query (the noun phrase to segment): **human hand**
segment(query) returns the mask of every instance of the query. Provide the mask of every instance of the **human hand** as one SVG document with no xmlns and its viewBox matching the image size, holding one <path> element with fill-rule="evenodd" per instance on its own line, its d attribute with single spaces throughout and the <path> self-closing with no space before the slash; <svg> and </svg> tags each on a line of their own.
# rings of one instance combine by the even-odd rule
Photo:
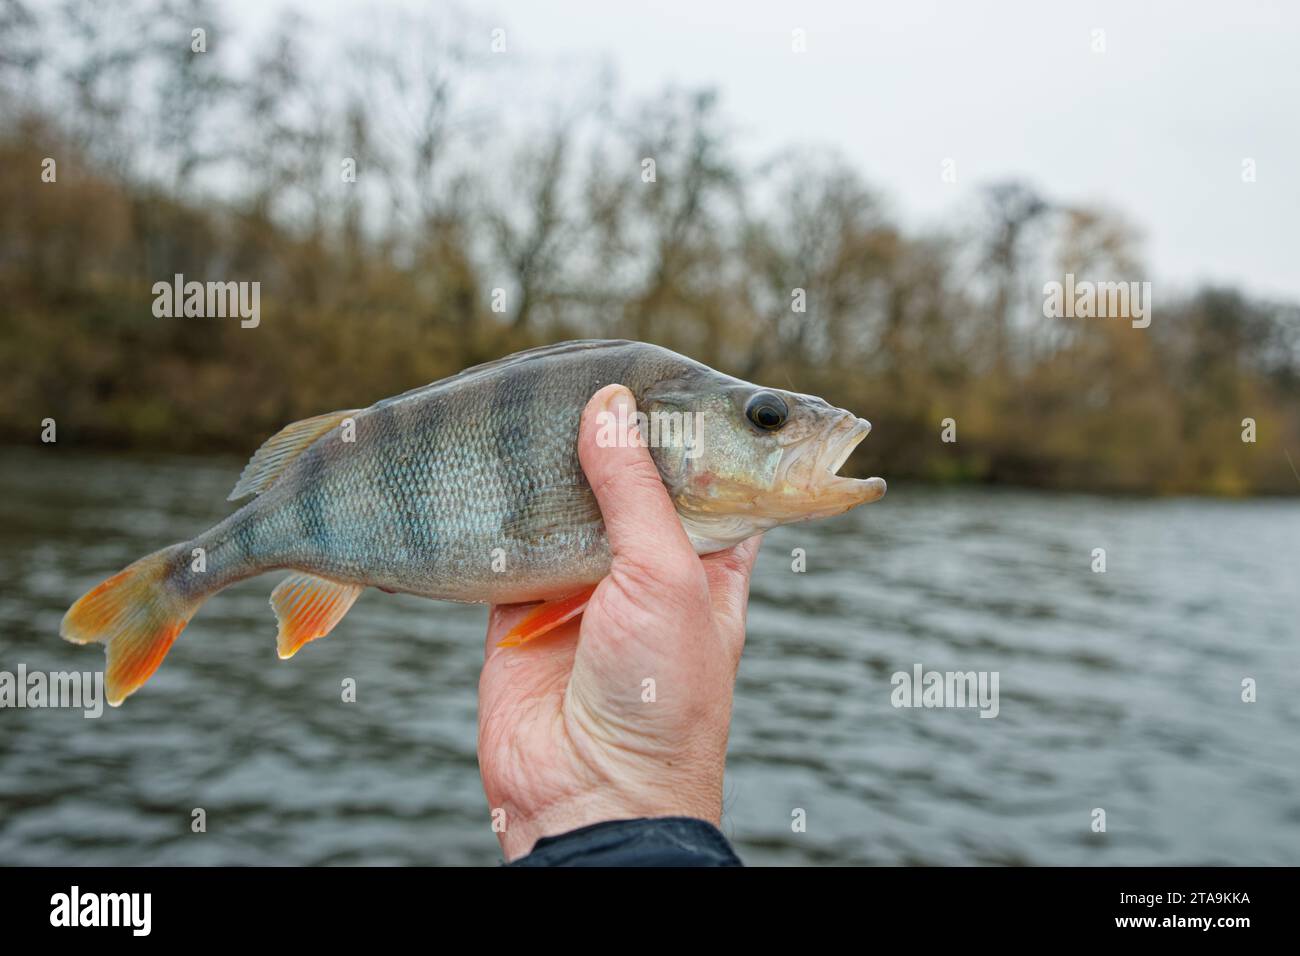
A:
<svg viewBox="0 0 1300 956">
<path fill-rule="evenodd" d="M 529 853 L 537 839 L 603 821 L 652 816 L 689 816 L 720 823 L 723 773 L 735 678 L 743 646 L 750 574 L 762 538 L 758 535 L 729 550 L 700 558 L 693 551 L 648 450 L 633 439 L 610 448 L 597 445 L 598 414 L 628 403 L 628 421 L 635 402 L 627 388 L 611 384 L 594 395 L 582 413 L 578 454 L 604 518 L 613 558 L 610 574 L 597 586 L 582 617 L 533 642 L 505 649 L 496 645 L 532 606 L 492 607 L 480 684 L 478 758 L 489 807 L 505 811 L 505 829 L 498 834 L 507 861 Z"/>
</svg>

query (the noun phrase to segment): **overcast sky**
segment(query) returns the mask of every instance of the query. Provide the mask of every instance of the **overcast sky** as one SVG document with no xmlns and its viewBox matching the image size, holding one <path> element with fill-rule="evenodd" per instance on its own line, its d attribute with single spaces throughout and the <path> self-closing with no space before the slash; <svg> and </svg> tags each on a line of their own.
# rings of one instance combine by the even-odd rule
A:
<svg viewBox="0 0 1300 956">
<path fill-rule="evenodd" d="M 923 227 L 957 214 L 979 183 L 1009 176 L 1025 177 L 1055 200 L 1109 204 L 1143 229 L 1151 280 L 1181 285 L 1207 280 L 1239 284 L 1260 293 L 1300 298 L 1296 218 L 1300 210 L 1300 3 L 1225 2 L 966 2 L 947 0 L 776 3 L 741 0 L 492 0 L 463 7 L 485 23 L 505 27 L 509 49 L 541 63 L 608 62 L 616 67 L 625 93 L 650 94 L 669 84 L 715 86 L 740 135 L 736 154 L 749 158 L 789 145 L 835 147 L 890 199 L 905 225 Z M 318 0 L 307 7 L 320 20 L 344 20 L 348 29 L 364 29 L 350 0 Z M 265 21 L 282 0 L 235 0 L 239 30 Z M 792 53 L 793 29 L 806 31 L 807 52 Z M 942 163 L 954 160 L 957 184 L 942 181 Z M 1256 182 L 1243 183 L 1244 159 L 1255 161 Z M 1104 52 L 1094 52 L 1097 30 L 1104 31 Z"/>
</svg>

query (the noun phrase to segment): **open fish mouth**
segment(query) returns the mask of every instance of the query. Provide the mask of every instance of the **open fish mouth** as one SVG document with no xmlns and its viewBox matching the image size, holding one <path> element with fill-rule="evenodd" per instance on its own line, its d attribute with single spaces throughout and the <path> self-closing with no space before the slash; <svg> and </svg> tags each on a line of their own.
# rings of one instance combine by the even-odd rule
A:
<svg viewBox="0 0 1300 956">
<path fill-rule="evenodd" d="M 877 500 L 885 495 L 886 485 L 884 479 L 875 476 L 863 479 L 840 476 L 838 472 L 856 448 L 867 436 L 871 429 L 871 423 L 863 419 L 848 416 L 833 427 L 825 442 L 825 446 L 812 475 L 812 491 L 819 497 L 830 495 L 851 506 Z"/>
</svg>

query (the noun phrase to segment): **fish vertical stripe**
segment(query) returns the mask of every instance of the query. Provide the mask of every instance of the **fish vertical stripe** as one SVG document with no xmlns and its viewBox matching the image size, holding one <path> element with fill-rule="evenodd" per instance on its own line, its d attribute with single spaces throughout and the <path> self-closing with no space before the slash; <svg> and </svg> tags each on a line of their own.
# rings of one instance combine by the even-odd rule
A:
<svg viewBox="0 0 1300 956">
<path fill-rule="evenodd" d="M 324 508 L 326 489 L 321 479 L 325 463 L 325 457 L 319 448 L 314 448 L 304 455 L 301 485 L 296 505 L 296 511 L 301 525 L 304 538 L 316 553 L 324 555 L 330 553 L 330 530 L 327 526 L 327 516 Z"/>
<path fill-rule="evenodd" d="M 444 426 L 442 415 L 422 413 L 419 406 L 391 405 L 379 411 L 373 423 L 376 441 L 397 450 L 396 457 L 382 456 L 377 489 L 384 499 L 384 506 L 397 528 L 397 534 L 408 560 L 420 555 L 425 560 L 436 560 L 436 542 L 433 533 L 437 521 L 422 527 L 415 509 L 410 504 L 411 496 L 421 494 L 421 481 L 427 477 L 419 473 L 417 461 L 422 460 L 435 467 L 439 459 Z M 429 452 L 417 459 L 416 450 L 405 436 L 422 435 L 421 446 Z"/>
<path fill-rule="evenodd" d="M 520 481 L 528 472 L 521 464 L 531 460 L 530 430 L 525 426 L 534 416 L 548 414 L 548 410 L 534 404 L 540 394 L 536 386 L 542 366 L 522 369 L 516 376 L 501 376 L 494 385 L 489 420 L 494 424 L 497 478 L 499 486 L 509 495 L 508 507 L 499 511 L 497 526 L 494 530 L 499 540 L 505 542 L 505 530 L 514 516 L 527 502 L 531 489 Z"/>
</svg>

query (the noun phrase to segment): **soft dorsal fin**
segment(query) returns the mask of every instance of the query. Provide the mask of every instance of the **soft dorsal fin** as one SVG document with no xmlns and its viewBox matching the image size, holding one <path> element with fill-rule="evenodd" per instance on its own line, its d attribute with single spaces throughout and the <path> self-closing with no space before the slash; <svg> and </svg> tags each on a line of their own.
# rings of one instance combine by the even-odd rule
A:
<svg viewBox="0 0 1300 956">
<path fill-rule="evenodd" d="M 289 463 L 324 434 L 347 418 L 359 414 L 360 410 L 353 409 L 333 412 L 298 421 L 287 426 L 264 443 L 248 462 L 228 499 L 233 501 L 251 494 L 259 494 L 270 488 Z"/>
</svg>

